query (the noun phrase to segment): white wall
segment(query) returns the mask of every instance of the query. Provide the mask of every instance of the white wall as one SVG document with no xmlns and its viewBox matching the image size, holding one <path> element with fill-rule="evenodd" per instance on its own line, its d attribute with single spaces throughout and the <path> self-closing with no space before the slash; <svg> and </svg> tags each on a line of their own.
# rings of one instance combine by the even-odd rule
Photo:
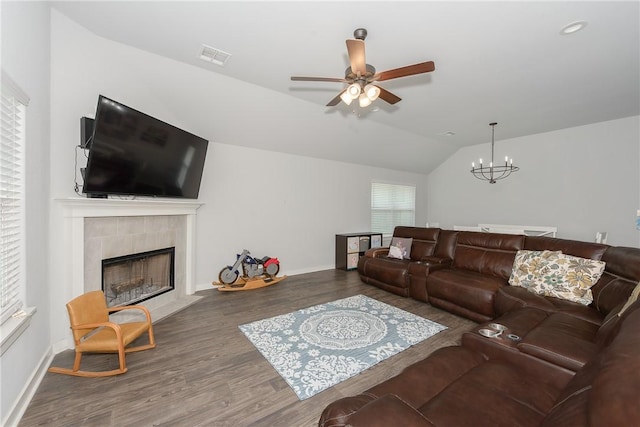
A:
<svg viewBox="0 0 640 427">
<path fill-rule="evenodd" d="M 49 349 L 50 337 L 48 321 L 49 311 L 48 220 L 49 202 L 48 181 L 49 159 L 49 116 L 50 110 L 49 87 L 49 61 L 50 57 L 49 40 L 49 6 L 39 2 L 1 2 L 0 8 L 2 27 L 2 67 L 31 99 L 27 110 L 26 187 L 26 274 L 27 288 L 26 301 L 28 306 L 36 307 L 37 311 L 26 330 L 1 357 L 0 382 L 1 425 L 13 425 L 25 408 L 33 391 L 30 387 L 38 383 L 33 378 L 39 375 L 37 371 Z"/>
<path fill-rule="evenodd" d="M 588 241 L 594 241 L 596 231 L 608 231 L 608 244 L 639 247 L 640 237 L 634 225 L 636 210 L 640 207 L 639 142 L 640 116 L 627 118 L 496 142 L 495 146 L 496 160 L 509 155 L 522 170 L 492 185 L 474 178 L 470 172 L 471 162 L 490 158 L 490 143 L 461 149 L 428 176 L 428 219 L 445 227 L 486 223 L 558 226 L 558 237 Z"/>
<path fill-rule="evenodd" d="M 344 141 L 345 152 L 354 150 L 354 143 L 365 156 L 371 147 L 394 148 L 387 142 L 400 138 L 415 138 L 384 126 L 359 119 L 325 115 L 316 105 L 98 37 L 57 12 L 52 10 L 52 134 L 51 191 L 53 197 L 73 197 L 74 162 L 73 151 L 79 140 L 79 118 L 84 115 L 93 115 L 98 96 L 101 93 L 210 140 L 199 201 L 205 204 L 198 212 L 198 226 L 196 283 L 199 288 L 209 288 L 222 267 L 234 261 L 236 253 L 247 247 L 256 256 L 278 256 L 283 275 L 334 267 L 334 234 L 370 230 L 370 208 L 369 189 L 372 178 L 417 185 L 416 219 L 422 225 L 426 217 L 426 176 L 321 159 L 329 156 L 322 142 L 330 138 Z M 312 146 L 319 159 L 262 150 L 261 143 L 267 140 Z"/>
<path fill-rule="evenodd" d="M 200 196 L 206 203 L 198 212 L 198 234 L 204 237 L 198 240 L 198 266 L 196 275 L 200 286 L 216 280 L 220 269 L 234 261 L 235 254 L 246 248 L 259 257 L 266 255 L 279 257 L 283 274 L 293 274 L 324 269 L 334 268 L 335 233 L 370 231 L 370 184 L 372 179 L 417 185 L 417 192 L 424 195 L 426 188 L 426 176 L 357 165 L 265 151 L 215 143 L 211 148 L 205 183 Z M 426 214 L 426 201 L 423 195 L 417 201 L 416 224 L 422 224 Z"/>
</svg>

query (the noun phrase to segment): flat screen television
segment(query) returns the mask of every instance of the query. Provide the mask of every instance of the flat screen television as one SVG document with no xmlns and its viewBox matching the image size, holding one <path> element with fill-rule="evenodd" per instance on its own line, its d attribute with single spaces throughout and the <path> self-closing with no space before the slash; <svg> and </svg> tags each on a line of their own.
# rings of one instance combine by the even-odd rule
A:
<svg viewBox="0 0 640 427">
<path fill-rule="evenodd" d="M 87 165 L 84 174 L 83 192 L 90 196 L 125 195 L 196 199 L 198 197 L 208 144 L 207 140 L 157 119 L 106 97 L 100 94 L 97 106 L 92 139 L 90 141 Z"/>
</svg>

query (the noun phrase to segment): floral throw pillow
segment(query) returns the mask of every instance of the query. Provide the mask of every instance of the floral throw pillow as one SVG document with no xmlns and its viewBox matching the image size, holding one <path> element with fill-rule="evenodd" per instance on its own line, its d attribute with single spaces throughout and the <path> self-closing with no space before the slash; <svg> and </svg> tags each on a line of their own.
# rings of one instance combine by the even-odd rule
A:
<svg viewBox="0 0 640 427">
<path fill-rule="evenodd" d="M 556 260 L 561 251 L 550 251 L 546 250 L 542 251 L 518 250 L 516 254 L 509 282 L 510 285 L 523 287 L 528 289 L 536 286 L 535 283 L 539 279 L 540 273 L 549 270 L 548 265 Z"/>
<path fill-rule="evenodd" d="M 600 279 L 605 267 L 606 262 L 572 256 L 556 251 L 517 251 L 509 283 L 514 286 L 521 286 L 539 295 L 555 297 L 587 305 L 594 301 L 590 288 Z"/>
<path fill-rule="evenodd" d="M 393 237 L 390 245 L 389 252 L 388 256 L 392 258 L 403 259 L 409 259 L 410 257 L 412 242 L 413 238 L 405 238 Z"/>
</svg>

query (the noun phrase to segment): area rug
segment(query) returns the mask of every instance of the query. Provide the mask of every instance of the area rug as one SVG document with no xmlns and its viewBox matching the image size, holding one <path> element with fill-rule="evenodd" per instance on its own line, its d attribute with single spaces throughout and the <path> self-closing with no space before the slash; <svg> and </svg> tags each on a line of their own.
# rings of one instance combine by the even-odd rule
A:
<svg viewBox="0 0 640 427">
<path fill-rule="evenodd" d="M 444 326 L 363 295 L 358 295 L 239 326 L 240 329 L 291 387 L 301 401 L 306 399 L 369 368 L 374 365 L 446 329 Z"/>
</svg>

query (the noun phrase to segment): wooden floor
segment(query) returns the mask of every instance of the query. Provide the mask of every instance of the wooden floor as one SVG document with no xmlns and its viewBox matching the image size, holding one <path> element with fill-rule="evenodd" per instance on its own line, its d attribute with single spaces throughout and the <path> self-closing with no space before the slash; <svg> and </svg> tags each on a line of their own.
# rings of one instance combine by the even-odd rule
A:
<svg viewBox="0 0 640 427">
<path fill-rule="evenodd" d="M 474 323 L 412 299 L 400 297 L 362 283 L 355 271 L 329 270 L 289 277 L 275 286 L 244 292 L 219 292 L 214 289 L 198 292 L 206 298 L 154 324 L 157 348 L 127 355 L 128 372 L 123 375 L 99 379 L 90 379 L 47 373 L 21 420 L 20 426 L 235 426 L 315 426 L 324 406 L 341 397 L 357 394 L 398 373 L 405 367 L 443 346 L 458 344 L 462 332 L 471 328 Z M 239 330 L 238 325 L 358 294 L 363 294 L 440 323 L 450 328 L 433 337 L 386 360 L 366 371 L 304 401 L 300 401 L 285 382 Z M 113 369 L 117 363 L 115 355 L 85 355 L 82 369 Z M 71 367 L 73 362 L 73 350 L 56 355 L 53 365 Z"/>
</svg>

